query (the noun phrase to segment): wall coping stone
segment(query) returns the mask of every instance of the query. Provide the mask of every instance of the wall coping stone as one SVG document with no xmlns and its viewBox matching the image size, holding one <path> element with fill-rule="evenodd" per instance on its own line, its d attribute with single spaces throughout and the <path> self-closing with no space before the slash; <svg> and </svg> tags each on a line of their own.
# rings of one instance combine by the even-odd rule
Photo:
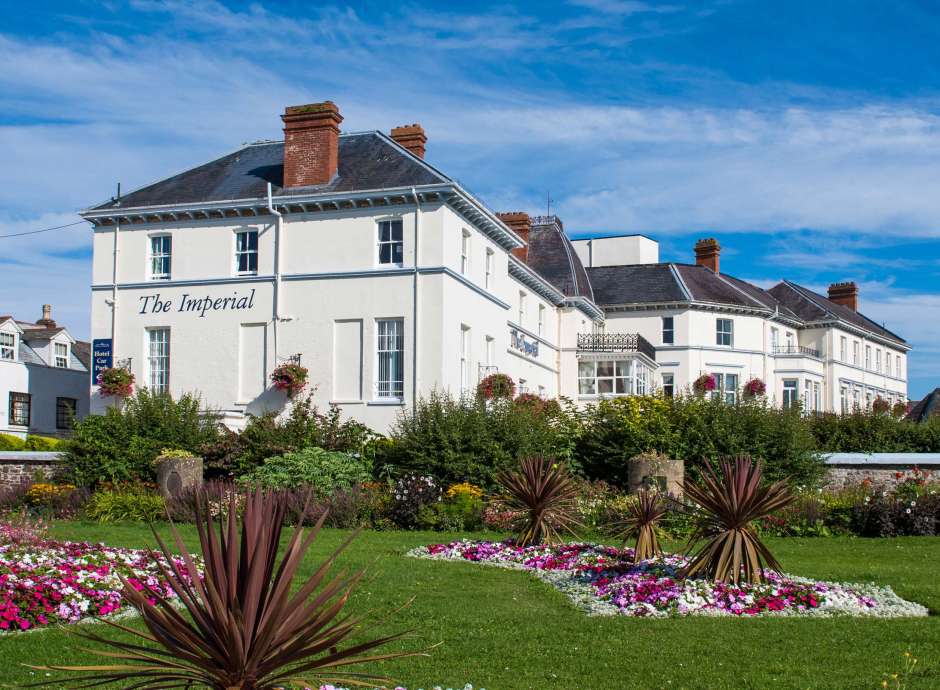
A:
<svg viewBox="0 0 940 690">
<path fill-rule="evenodd" d="M 836 466 L 912 466 L 924 467 L 933 466 L 940 467 L 940 453 L 834 453 L 822 455 L 825 465 Z"/>
<path fill-rule="evenodd" d="M 44 462 L 42 463 L 61 461 L 65 453 L 60 452 L 42 451 L 0 451 L 0 463 L 6 464 L 13 463 L 29 463 Z"/>
</svg>

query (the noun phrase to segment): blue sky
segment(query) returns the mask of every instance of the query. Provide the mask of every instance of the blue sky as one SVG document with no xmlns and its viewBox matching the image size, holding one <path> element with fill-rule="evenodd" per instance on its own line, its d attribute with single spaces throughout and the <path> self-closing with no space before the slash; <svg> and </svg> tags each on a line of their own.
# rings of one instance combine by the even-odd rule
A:
<svg viewBox="0 0 940 690">
<path fill-rule="evenodd" d="M 863 312 L 907 338 L 915 347 L 910 366 L 912 398 L 940 384 L 940 10 L 935 2 L 644 2 L 637 0 L 576 0 L 558 3 L 236 3 L 139 0 L 129 3 L 73 1 L 1 4 L 0 21 L 0 235 L 70 222 L 76 210 L 110 197 L 118 180 L 126 190 L 206 161 L 251 140 L 280 137 L 279 114 L 285 105 L 330 99 L 340 105 L 346 130 L 379 129 L 420 121 L 429 133 L 428 158 L 498 210 L 543 211 L 547 194 L 572 233 L 641 232 L 658 239 L 665 260 L 690 261 L 695 238 L 715 235 L 723 245 L 722 270 L 765 285 L 786 277 L 822 291 L 833 280 L 857 280 Z M 0 241 L 0 312 L 35 318 L 43 301 L 81 338 L 89 335 L 90 232 L 79 227 Z"/>
</svg>

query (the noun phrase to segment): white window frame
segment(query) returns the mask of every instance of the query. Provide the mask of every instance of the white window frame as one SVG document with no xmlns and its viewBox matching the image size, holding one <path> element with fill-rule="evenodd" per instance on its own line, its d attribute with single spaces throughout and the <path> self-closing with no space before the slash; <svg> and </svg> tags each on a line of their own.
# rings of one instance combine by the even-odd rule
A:
<svg viewBox="0 0 940 690">
<path fill-rule="evenodd" d="M 381 267 L 400 268 L 404 265 L 404 233 L 403 220 L 400 218 L 388 218 L 376 221 L 376 264 Z M 382 261 L 382 249 L 387 246 L 389 249 L 388 255 L 389 261 Z M 383 226 L 388 224 L 388 239 L 383 240 Z M 400 231 L 400 240 L 394 240 L 396 224 Z M 400 261 L 395 261 L 396 252 L 394 251 L 397 245 L 399 248 Z"/>
<path fill-rule="evenodd" d="M 460 271 L 461 275 L 467 276 L 470 271 L 471 232 L 465 228 L 461 230 L 460 251 Z"/>
<path fill-rule="evenodd" d="M 840 408 L 842 414 L 847 414 L 849 410 L 849 401 L 848 386 L 842 385 L 840 388 Z"/>
<path fill-rule="evenodd" d="M 901 356 L 897 354 L 896 359 L 896 374 L 895 374 L 897 378 L 902 379 L 903 377 L 901 360 Z"/>
<path fill-rule="evenodd" d="M 519 298 L 518 323 L 519 326 L 524 326 L 525 319 L 526 315 L 527 301 L 527 293 L 523 291 L 519 291 Z"/>
<path fill-rule="evenodd" d="M 716 318 L 716 345 L 723 347 L 734 347 L 734 323 L 733 319 L 727 318 Z M 721 328 L 727 324 L 727 330 Z M 728 342 L 723 342 L 726 338 Z"/>
<path fill-rule="evenodd" d="M 259 256 L 259 233 L 257 229 L 243 229 L 235 231 L 234 266 L 234 273 L 238 276 L 250 276 L 258 274 Z M 254 248 L 241 248 L 242 238 L 246 241 L 252 237 L 250 236 L 254 236 Z M 240 260 L 243 256 L 247 258 L 249 268 L 240 271 Z M 254 260 L 254 269 L 250 268 L 252 256 Z"/>
<path fill-rule="evenodd" d="M 17 353 L 18 349 L 17 344 L 17 334 L 8 332 L 0 331 L 0 361 L 17 361 Z M 7 341 L 3 340 L 7 338 L 11 339 Z"/>
<path fill-rule="evenodd" d="M 172 258 L 173 248 L 172 235 L 168 233 L 150 234 L 149 239 L 148 259 L 149 275 L 150 280 L 170 280 L 172 275 Z M 161 261 L 161 266 L 164 270 L 156 271 L 156 262 Z M 160 247 L 159 252 L 155 250 L 155 244 L 158 240 L 161 245 L 167 245 Z M 165 261 L 165 268 L 162 264 Z"/>
<path fill-rule="evenodd" d="M 717 385 L 712 393 L 713 398 L 720 399 L 729 404 L 736 404 L 738 395 L 738 387 L 740 383 L 740 376 L 736 373 L 711 373 Z M 729 377 L 733 379 L 733 385 L 729 381 Z"/>
<path fill-rule="evenodd" d="M 876 369 L 875 367 L 876 372 L 881 373 L 882 369 L 882 353 L 881 349 L 876 349 L 875 352 Z"/>
<path fill-rule="evenodd" d="M 545 316 L 546 310 L 544 305 L 540 303 L 538 306 L 538 311 L 537 334 L 540 336 L 544 335 L 545 320 Z"/>
<path fill-rule="evenodd" d="M 675 373 L 662 373 L 662 389 L 664 397 L 671 398 L 675 396 Z"/>
<path fill-rule="evenodd" d="M 484 344 L 485 366 L 490 367 L 495 365 L 495 338 L 488 335 L 484 339 Z"/>
<path fill-rule="evenodd" d="M 859 366 L 860 345 L 859 341 L 853 339 L 853 358 L 852 365 Z"/>
<path fill-rule="evenodd" d="M 637 379 L 641 374 L 639 367 L 644 365 L 635 359 L 628 358 L 621 360 L 580 360 L 578 364 L 578 386 L 579 396 L 585 397 L 596 396 L 610 396 L 614 397 L 637 394 Z M 601 382 L 605 383 L 610 390 L 601 390 Z M 645 382 L 641 387 L 646 388 Z"/>
<path fill-rule="evenodd" d="M 664 316 L 661 320 L 661 336 L 662 344 L 667 345 L 671 345 L 675 344 L 675 329 L 674 316 Z"/>
<path fill-rule="evenodd" d="M 865 345 L 865 369 L 871 372 L 872 359 L 871 355 L 872 353 L 871 351 L 872 349 L 870 345 Z"/>
<path fill-rule="evenodd" d="M 788 409 L 794 406 L 799 400 L 799 394 L 798 379 L 784 379 L 782 382 L 782 405 L 783 409 Z"/>
<path fill-rule="evenodd" d="M 145 359 L 147 370 L 146 378 L 149 390 L 154 393 L 169 392 L 171 364 L 171 332 L 169 327 L 155 327 L 145 329 L 146 339 Z M 164 339 L 158 337 L 165 333 Z"/>
<path fill-rule="evenodd" d="M 847 337 L 841 335 L 840 340 L 840 361 L 847 362 L 848 351 L 847 344 Z"/>
<path fill-rule="evenodd" d="M 376 319 L 375 324 L 376 339 L 375 344 L 375 374 L 374 395 L 376 400 L 401 402 L 404 398 L 404 319 L 400 317 L 392 318 Z M 384 367 L 388 374 L 388 378 L 383 378 L 383 357 L 388 357 L 387 363 Z M 397 377 L 394 372 L 397 355 Z"/>
<path fill-rule="evenodd" d="M 461 324 L 460 330 L 459 355 L 460 365 L 459 369 L 460 375 L 460 390 L 462 396 L 470 394 L 472 385 L 471 376 L 471 328 L 465 324 Z"/>
<path fill-rule="evenodd" d="M 56 368 L 69 368 L 69 343 L 53 342 L 53 363 Z M 60 355 L 60 347 L 64 349 Z"/>
<path fill-rule="evenodd" d="M 486 289 L 492 289 L 494 284 L 493 280 L 494 276 L 493 269 L 494 257 L 495 255 L 493 249 L 487 248 L 485 252 L 485 277 L 484 284 Z"/>
</svg>

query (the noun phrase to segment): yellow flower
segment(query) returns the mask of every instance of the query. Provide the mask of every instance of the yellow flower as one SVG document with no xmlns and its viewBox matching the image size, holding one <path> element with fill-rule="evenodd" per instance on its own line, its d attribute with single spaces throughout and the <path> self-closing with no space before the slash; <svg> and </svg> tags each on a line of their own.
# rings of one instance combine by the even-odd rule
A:
<svg viewBox="0 0 940 690">
<path fill-rule="evenodd" d="M 461 497 L 465 497 L 473 499 L 477 499 L 482 498 L 484 492 L 480 488 L 468 482 L 463 482 L 449 487 L 446 493 L 447 497 L 452 498 Z"/>
</svg>

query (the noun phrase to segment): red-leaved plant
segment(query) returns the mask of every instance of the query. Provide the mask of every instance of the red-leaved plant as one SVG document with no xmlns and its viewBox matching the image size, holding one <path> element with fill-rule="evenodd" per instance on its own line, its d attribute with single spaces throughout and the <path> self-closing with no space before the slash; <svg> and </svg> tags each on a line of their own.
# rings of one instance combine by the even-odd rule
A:
<svg viewBox="0 0 940 690">
<path fill-rule="evenodd" d="M 501 491 L 494 504 L 499 510 L 516 514 L 516 544 L 523 547 L 559 541 L 561 531 L 574 534 L 576 528 L 581 526 L 577 513 L 578 486 L 564 464 L 543 456 L 534 456 L 523 459 L 516 471 L 503 470 L 496 477 Z"/>
<path fill-rule="evenodd" d="M 512 378 L 503 373 L 494 373 L 487 376 L 481 380 L 477 387 L 477 396 L 485 400 L 489 400 L 499 398 L 512 398 L 515 392 L 515 384 Z"/>
<path fill-rule="evenodd" d="M 112 367 L 103 370 L 98 374 L 96 382 L 102 395 L 106 396 L 129 397 L 133 392 L 135 380 L 134 374 L 128 370 L 120 367 Z"/>
<path fill-rule="evenodd" d="M 715 390 L 717 383 L 715 377 L 710 374 L 702 374 L 693 384 L 693 388 L 696 393 L 701 394 Z"/>
<path fill-rule="evenodd" d="M 756 377 L 751 379 L 744 384 L 743 391 L 745 397 L 752 398 L 763 396 L 766 392 L 766 384 L 759 378 Z"/>
<path fill-rule="evenodd" d="M 285 391 L 288 397 L 293 397 L 304 388 L 308 380 L 308 369 L 299 364 L 292 362 L 287 362 L 276 367 L 271 375 L 271 381 L 275 388 Z"/>
<path fill-rule="evenodd" d="M 140 592 L 125 579 L 122 595 L 140 614 L 145 631 L 105 619 L 101 621 L 125 633 L 124 639 L 107 639 L 90 628 L 73 634 L 116 650 L 95 652 L 120 662 L 113 665 L 65 666 L 37 666 L 37 670 L 74 672 L 70 687 L 87 688 L 113 683 L 122 688 L 209 688 L 213 690 L 271 690 L 289 687 L 319 687 L 324 683 L 373 687 L 390 680 L 370 673 L 345 671 L 347 667 L 420 654 L 424 652 L 392 652 L 378 655 L 370 651 L 407 635 L 400 632 L 374 638 L 362 617 L 342 612 L 363 573 L 329 575 L 329 570 L 358 532 L 349 536 L 323 563 L 311 568 L 312 576 L 295 586 L 293 582 L 326 517 L 325 511 L 308 534 L 298 526 L 281 550 L 282 529 L 288 509 L 287 495 L 259 490 L 246 497 L 239 529 L 237 496 L 230 491 L 227 510 L 218 511 L 217 523 L 210 513 L 211 504 L 227 499 L 202 489 L 195 500 L 196 526 L 204 563 L 204 577 L 189 577 L 198 572 L 197 565 L 174 524 L 170 528 L 179 557 L 175 557 L 154 528 L 153 532 L 166 561 L 157 561 L 164 579 L 177 594 L 184 610 L 179 612 L 167 598 L 144 583 Z M 45 680 L 28 687 L 50 686 L 63 687 L 62 679 Z M 297 525 L 302 525 L 310 515 L 309 500 Z"/>
</svg>

